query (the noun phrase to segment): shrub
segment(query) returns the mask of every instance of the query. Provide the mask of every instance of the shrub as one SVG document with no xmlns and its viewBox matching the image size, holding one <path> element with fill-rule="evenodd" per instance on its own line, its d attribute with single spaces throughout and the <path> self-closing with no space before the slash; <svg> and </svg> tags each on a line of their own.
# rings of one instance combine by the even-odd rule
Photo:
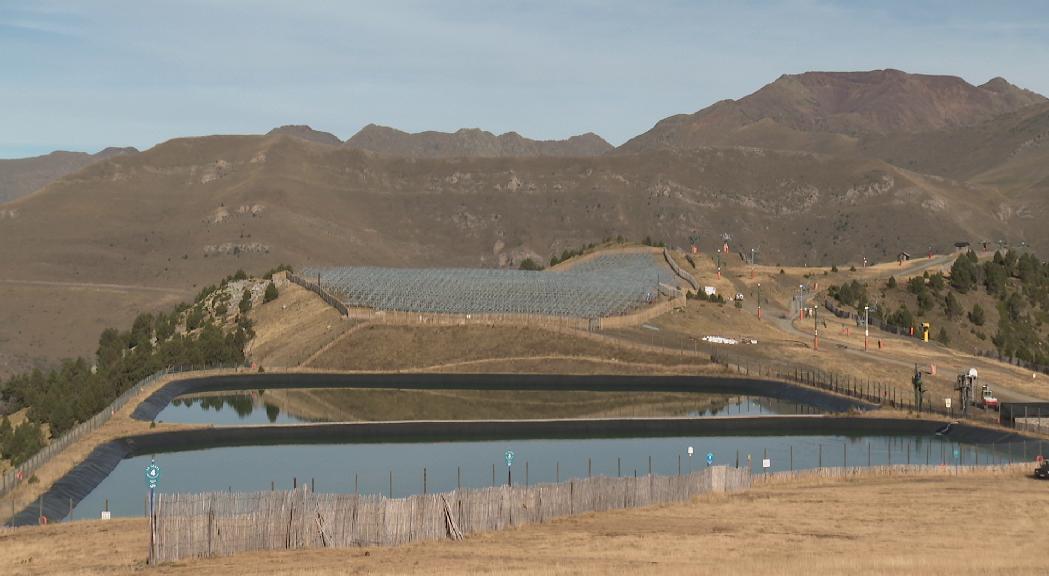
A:
<svg viewBox="0 0 1049 576">
<path fill-rule="evenodd" d="M 186 327 L 187 331 L 193 331 L 200 327 L 203 320 L 203 313 L 202 306 L 198 305 L 192 308 L 187 316 L 186 323 Z"/>
<path fill-rule="evenodd" d="M 936 338 L 937 341 L 945 345 L 950 345 L 950 338 L 945 328 L 941 327 L 938 334 Z"/>
<path fill-rule="evenodd" d="M 983 308 L 978 304 L 974 304 L 973 309 L 969 312 L 968 317 L 973 324 L 977 326 L 983 326 L 986 320 L 985 316 L 985 312 Z"/>
<path fill-rule="evenodd" d="M 252 301 L 251 294 L 250 290 L 246 289 L 243 292 L 243 294 L 238 306 L 241 313 L 244 314 L 250 310 L 252 306 Z"/>
<path fill-rule="evenodd" d="M 531 258 L 529 257 L 522 260 L 519 266 L 519 270 L 538 271 L 544 269 L 541 265 Z"/>
<path fill-rule="evenodd" d="M 263 301 L 265 304 L 274 300 L 279 296 L 279 292 L 277 288 L 273 282 L 270 282 L 265 289 Z"/>
<path fill-rule="evenodd" d="M 953 292 L 948 292 L 944 304 L 945 312 L 948 318 L 953 319 L 961 315 L 962 311 L 961 305 L 958 301 Z"/>
<path fill-rule="evenodd" d="M 942 273 L 938 273 L 928 276 L 928 284 L 929 288 L 935 292 L 939 292 L 945 288 L 946 282 L 945 278 Z"/>
</svg>

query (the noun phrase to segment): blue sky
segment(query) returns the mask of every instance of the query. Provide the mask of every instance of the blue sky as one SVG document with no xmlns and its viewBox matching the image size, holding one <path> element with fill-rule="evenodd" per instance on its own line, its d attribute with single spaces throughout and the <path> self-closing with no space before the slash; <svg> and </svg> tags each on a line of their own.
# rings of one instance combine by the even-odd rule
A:
<svg viewBox="0 0 1049 576">
<path fill-rule="evenodd" d="M 1021 86 L 1049 95 L 1049 10 L 1044 2 L 831 2 L 797 0 L 780 2 L 594 1 L 506 2 L 457 0 L 404 2 L 191 0 L 177 2 L 96 0 L 89 2 L 0 0 L 0 157 L 20 157 L 60 149 L 95 151 L 109 145 L 148 147 L 172 137 L 220 133 L 259 133 L 281 124 L 304 123 L 346 138 L 371 121 L 411 131 L 480 127 L 497 133 L 514 130 L 533 138 L 560 138 L 592 130 L 617 145 L 670 114 L 692 112 L 721 99 L 742 97 L 783 74 L 815 70 L 864 70 L 890 67 L 915 72 L 958 75 L 977 84 L 999 75 Z"/>
</svg>

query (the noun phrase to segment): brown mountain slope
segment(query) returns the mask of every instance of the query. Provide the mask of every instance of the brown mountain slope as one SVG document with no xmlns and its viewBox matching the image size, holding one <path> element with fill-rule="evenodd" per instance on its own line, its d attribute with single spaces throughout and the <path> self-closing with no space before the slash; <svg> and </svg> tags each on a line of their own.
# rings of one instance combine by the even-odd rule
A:
<svg viewBox="0 0 1049 576">
<path fill-rule="evenodd" d="M 1036 227 L 1035 223 L 1049 215 L 1049 103 L 1044 103 L 999 116 L 974 126 L 946 129 L 917 134 L 896 134 L 864 138 L 860 146 L 862 153 L 882 158 L 891 163 L 913 170 L 970 182 L 976 185 L 1001 191 L 1010 201 L 1002 208 L 1026 223 L 1019 228 L 1029 230 Z"/>
<path fill-rule="evenodd" d="M 417 133 L 409 133 L 371 123 L 345 142 L 348 147 L 394 156 L 422 158 L 477 157 L 483 158 L 498 157 L 533 157 L 542 156 L 565 157 L 584 157 L 597 156 L 612 150 L 612 146 L 596 134 L 588 133 L 571 137 L 565 140 L 538 141 L 525 138 L 515 132 L 510 132 L 497 136 L 489 132 L 477 129 L 461 129 L 453 133 L 429 131 Z"/>
<path fill-rule="evenodd" d="M 147 151 L 100 162 L 0 208 L 0 280 L 0 319 L 0 358 L 24 367 L 36 359 L 91 353 L 103 327 L 130 320 L 131 311 L 112 314 L 136 294 L 137 307 L 162 308 L 237 269 L 261 271 L 276 265 L 345 264 L 499 266 L 530 257 L 545 260 L 567 248 L 619 235 L 636 240 L 648 235 L 681 246 L 695 229 L 708 251 L 723 231 L 732 234 L 735 249 L 757 247 L 763 262 L 834 263 L 892 258 L 898 250 L 923 251 L 930 243 L 943 250 L 960 237 L 1014 237 L 1014 220 L 994 216 L 1005 201 L 996 193 L 923 176 L 874 160 L 739 148 L 659 152 L 586 158 L 503 158 L 437 159 L 395 158 L 283 136 L 217 136 L 173 140 Z M 63 339 L 24 336 L 28 325 L 38 334 L 64 334 Z M 164 287 L 163 299 L 149 291 Z"/>
<path fill-rule="evenodd" d="M 635 239 L 648 234 L 680 245 L 693 229 L 711 241 L 722 232 L 732 232 L 738 244 L 759 245 L 768 260 L 826 262 L 895 255 L 896 249 L 919 249 L 931 242 L 947 247 L 967 227 L 1006 234 L 1011 223 L 989 217 L 1004 199 L 984 190 L 928 178 L 873 160 L 751 149 L 711 149 L 591 158 L 462 159 L 452 160 L 400 159 L 317 145 L 288 137 L 220 136 L 169 141 L 143 153 L 102 162 L 6 206 L 16 214 L 0 220 L 0 276 L 39 279 L 158 284 L 203 282 L 221 276 L 238 266 L 264 267 L 282 261 L 294 264 L 351 262 L 495 266 L 522 252 L 546 258 L 565 247 L 620 234 Z M 932 218 L 937 226 L 924 229 L 919 224 Z"/>
<path fill-rule="evenodd" d="M 28 194 L 66 175 L 74 172 L 94 162 L 126 153 L 137 152 L 134 148 L 108 148 L 93 155 L 81 152 L 56 151 L 46 155 L 19 159 L 0 159 L 0 203 L 7 202 Z"/>
<path fill-rule="evenodd" d="M 974 179 L 987 183 L 995 183 L 995 178 L 980 176 L 985 173 L 998 171 L 1011 172 L 1014 178 L 1026 176 L 1027 183 L 1039 180 L 1049 174 L 1035 175 L 1026 171 L 1000 170 L 1003 166 L 1014 163 L 1024 163 L 1035 157 L 1039 163 L 1049 166 L 1049 101 L 996 117 L 975 125 L 936 130 L 920 133 L 900 133 L 865 137 L 858 148 L 864 153 L 916 171 L 962 180 Z"/>
<path fill-rule="evenodd" d="M 974 86 L 957 77 L 911 74 L 891 69 L 866 72 L 809 72 L 797 75 L 785 75 L 754 93 L 738 100 L 721 101 L 694 114 L 673 116 L 659 122 L 651 130 L 632 139 L 618 149 L 624 153 L 663 148 L 686 148 L 709 145 L 742 144 L 769 147 L 827 151 L 849 151 L 856 136 L 902 132 L 918 132 L 976 124 L 996 116 L 1047 101 L 1043 96 L 1015 87 L 999 77 L 981 86 Z"/>
<path fill-rule="evenodd" d="M 336 135 L 327 132 L 315 130 L 307 125 L 285 125 L 272 129 L 266 136 L 282 135 L 286 135 L 312 142 L 322 144 L 333 145 L 337 146 L 343 143 Z"/>
</svg>

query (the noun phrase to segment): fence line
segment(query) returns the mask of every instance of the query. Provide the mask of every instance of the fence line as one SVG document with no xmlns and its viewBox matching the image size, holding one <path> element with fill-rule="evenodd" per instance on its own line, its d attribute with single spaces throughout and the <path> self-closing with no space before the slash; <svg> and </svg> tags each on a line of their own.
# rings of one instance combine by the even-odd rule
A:
<svg viewBox="0 0 1049 576">
<path fill-rule="evenodd" d="M 49 462 L 52 458 L 75 442 L 102 427 L 119 410 L 133 398 L 140 394 L 145 387 L 150 385 L 160 378 L 170 374 L 191 371 L 201 368 L 200 366 L 182 365 L 161 370 L 144 378 L 120 394 L 111 404 L 89 419 L 75 426 L 57 438 L 53 439 L 44 447 L 26 461 L 3 474 L 0 484 L 0 497 L 5 496 L 21 483 L 29 480 L 37 470 Z M 234 367 L 230 365 L 217 365 L 209 366 L 205 364 L 203 369 L 224 369 Z"/>
<path fill-rule="evenodd" d="M 675 273 L 689 284 L 696 294 L 700 294 L 701 290 L 699 283 L 692 275 L 680 267 L 673 257 L 669 249 L 664 247 L 663 252 L 664 257 L 668 264 Z"/>
<path fill-rule="evenodd" d="M 337 298 L 324 289 L 317 283 L 310 282 L 301 278 L 296 274 L 290 272 L 287 276 L 288 280 L 316 294 L 329 305 L 338 310 L 342 316 L 349 316 L 349 310 L 346 305 Z"/>
<path fill-rule="evenodd" d="M 215 557 L 260 550 L 388 546 L 440 540 L 461 540 L 463 536 L 543 523 L 570 515 L 684 502 L 702 494 L 747 491 L 750 487 L 798 481 L 836 481 L 867 477 L 952 476 L 974 473 L 1002 474 L 1029 470 L 1029 462 L 987 466 L 931 465 L 899 465 L 820 468 L 759 474 L 745 468 L 716 466 L 686 474 L 615 477 L 597 476 L 549 484 L 464 489 L 392 499 L 381 495 L 313 493 L 307 486 L 289 491 L 239 493 L 159 494 L 151 521 L 151 563 L 162 563 L 197 557 Z"/>
<path fill-rule="evenodd" d="M 969 465 L 943 464 L 937 465 L 903 464 L 863 467 L 826 467 L 774 472 L 766 474 L 752 474 L 751 484 L 755 486 L 810 480 L 827 480 L 832 481 L 857 478 L 882 477 L 929 476 L 954 476 L 975 473 L 990 473 L 995 474 L 1017 472 L 1031 472 L 1032 463 L 1026 462 L 988 465 Z"/>
<path fill-rule="evenodd" d="M 258 550 L 380 546 L 461 538 L 466 535 L 548 522 L 556 518 L 583 513 L 683 502 L 705 493 L 742 491 L 750 486 L 751 476 L 748 470 L 719 466 L 677 476 L 592 477 L 551 484 L 466 489 L 394 499 L 379 495 L 339 494 L 316 494 L 304 486 L 297 490 L 245 493 L 159 494 L 151 520 L 153 537 L 150 557 L 155 564 L 195 557 L 213 557 Z"/>
<path fill-rule="evenodd" d="M 716 345 L 710 344 L 710 360 L 738 374 L 785 381 L 813 387 L 876 404 L 904 410 L 917 411 L 912 390 L 910 394 L 901 392 L 894 386 L 878 381 L 787 362 L 763 361 L 736 358 L 723 354 Z M 945 405 L 932 401 L 926 393 L 921 412 L 950 417 L 962 417 L 960 410 L 948 410 Z M 999 412 L 984 410 L 971 405 L 965 417 L 984 422 L 1003 424 Z"/>
</svg>

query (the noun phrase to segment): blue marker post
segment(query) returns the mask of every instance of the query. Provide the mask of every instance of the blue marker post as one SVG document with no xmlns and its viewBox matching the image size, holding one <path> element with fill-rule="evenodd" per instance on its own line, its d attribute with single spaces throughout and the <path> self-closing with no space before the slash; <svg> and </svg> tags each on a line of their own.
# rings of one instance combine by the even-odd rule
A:
<svg viewBox="0 0 1049 576">
<path fill-rule="evenodd" d="M 149 490 L 149 515 L 150 537 L 149 562 L 152 565 L 155 561 L 155 539 L 156 531 L 154 509 L 154 494 L 160 478 L 160 468 L 155 464 L 155 457 L 145 469 L 145 476 L 146 484 Z"/>
<path fill-rule="evenodd" d="M 507 449 L 504 455 L 508 471 L 508 485 L 512 487 L 512 481 L 511 468 L 514 457 L 514 451 Z"/>
<path fill-rule="evenodd" d="M 706 463 L 708 467 L 712 465 L 714 461 L 714 455 L 711 451 L 706 454 Z"/>
</svg>

